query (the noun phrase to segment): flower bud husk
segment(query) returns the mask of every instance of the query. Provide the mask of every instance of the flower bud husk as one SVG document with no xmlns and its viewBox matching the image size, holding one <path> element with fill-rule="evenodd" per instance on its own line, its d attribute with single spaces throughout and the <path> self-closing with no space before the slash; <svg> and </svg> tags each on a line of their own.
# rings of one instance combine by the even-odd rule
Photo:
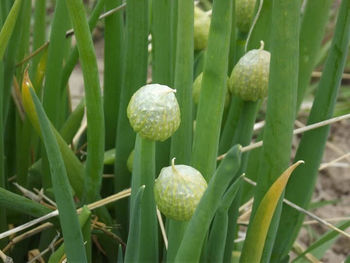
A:
<svg viewBox="0 0 350 263">
<path fill-rule="evenodd" d="M 207 187 L 207 183 L 199 171 L 190 166 L 184 165 L 174 165 L 166 167 L 161 170 L 160 174 L 155 183 L 154 188 L 155 201 L 160 211 L 169 218 L 179 221 L 188 221 L 192 216 L 203 194 Z"/>
<path fill-rule="evenodd" d="M 174 94 L 175 91 L 167 86 L 158 84 L 150 84 L 142 87 L 132 96 L 127 109 L 127 114 L 130 123 L 135 132 L 139 134 L 143 138 L 156 141 L 163 141 L 170 137 L 177 129 L 180 124 L 180 111 L 178 103 Z"/>
<path fill-rule="evenodd" d="M 270 57 L 270 53 L 266 51 L 262 49 L 255 49 L 248 52 L 241 58 L 235 66 L 230 76 L 229 85 L 231 93 L 238 96 L 246 101 L 254 101 L 265 98 L 267 96 L 268 86 L 269 73 Z"/>
</svg>

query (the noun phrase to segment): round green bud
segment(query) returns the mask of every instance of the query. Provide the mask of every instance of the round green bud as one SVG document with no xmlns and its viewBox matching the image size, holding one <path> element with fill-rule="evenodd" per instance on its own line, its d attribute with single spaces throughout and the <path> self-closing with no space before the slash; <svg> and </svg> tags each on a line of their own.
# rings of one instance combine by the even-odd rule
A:
<svg viewBox="0 0 350 263">
<path fill-rule="evenodd" d="M 236 25 L 240 32 L 245 33 L 249 32 L 249 31 L 253 17 L 256 3 L 256 0 L 236 0 L 235 5 Z"/>
<path fill-rule="evenodd" d="M 269 75 L 270 57 L 270 52 L 263 50 L 263 42 L 261 48 L 257 50 L 252 50 L 246 53 L 238 62 L 235 66 L 231 74 L 229 81 L 229 85 L 231 93 L 238 96 L 246 101 L 255 101 L 259 99 L 265 98 L 267 96 Z"/>
<path fill-rule="evenodd" d="M 203 75 L 203 73 L 200 73 L 195 80 L 193 84 L 192 91 L 192 95 L 193 101 L 197 106 L 199 102 L 199 100 L 201 90 L 201 86 Z M 225 108 L 229 106 L 231 97 L 229 89 L 229 78 L 227 78 L 227 90 L 225 100 Z"/>
<path fill-rule="evenodd" d="M 171 166 L 162 169 L 158 178 L 155 180 L 154 191 L 155 200 L 159 210 L 167 217 L 179 221 L 188 221 L 192 216 L 201 198 L 207 187 L 207 183 L 199 171 L 190 166 L 184 165 L 175 165 L 173 158 Z"/>
<path fill-rule="evenodd" d="M 199 7 L 195 6 L 194 11 L 194 49 L 197 50 L 201 50 L 206 48 L 207 46 L 209 32 L 210 24 L 211 19 L 210 19 L 209 15 L 200 9 Z"/>
<path fill-rule="evenodd" d="M 143 138 L 156 141 L 163 141 L 169 138 L 178 128 L 180 124 L 180 111 L 178 103 L 174 94 L 176 91 L 164 85 L 156 84 L 150 84 L 142 87 L 138 90 L 135 93 L 132 97 L 127 108 L 127 114 L 130 123 L 135 132 L 139 134 Z"/>
</svg>

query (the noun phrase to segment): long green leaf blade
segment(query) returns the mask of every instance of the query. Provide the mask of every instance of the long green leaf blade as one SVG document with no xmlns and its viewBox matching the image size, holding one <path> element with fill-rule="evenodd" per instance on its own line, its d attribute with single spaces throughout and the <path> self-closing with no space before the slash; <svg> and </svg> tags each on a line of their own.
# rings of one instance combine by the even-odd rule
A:
<svg viewBox="0 0 350 263">
<path fill-rule="evenodd" d="M 82 235 L 79 224 L 78 219 L 73 200 L 64 164 L 55 136 L 45 113 L 33 89 L 30 90 L 38 115 L 39 123 L 41 128 L 45 147 L 49 161 L 54 191 L 59 212 L 59 217 L 66 246 L 65 247 L 68 260 L 72 262 L 86 262 L 87 260 Z"/>
<path fill-rule="evenodd" d="M 226 92 L 226 88 L 228 61 L 229 47 L 230 38 L 233 0 L 215 0 L 213 7 L 213 11 L 209 35 L 207 52 L 203 75 L 200 100 L 199 101 L 196 123 L 196 131 L 194 135 L 192 158 L 192 165 L 202 173 L 204 177 L 208 180 L 212 177 L 216 167 L 216 157 L 218 153 L 218 147 L 224 103 Z"/>
<path fill-rule="evenodd" d="M 104 119 L 103 106 L 100 88 L 98 70 L 96 56 L 84 7 L 82 0 L 66 0 L 67 5 L 72 22 L 77 42 L 83 73 L 85 87 L 87 114 L 88 131 L 87 140 L 89 146 L 88 149 L 85 171 L 85 195 L 87 202 L 94 201 L 97 197 L 100 190 L 102 176 L 104 147 L 104 135 L 105 131 L 104 124 Z"/>
<path fill-rule="evenodd" d="M 9 40 L 11 36 L 16 23 L 17 17 L 20 11 L 21 3 L 22 5 L 22 0 L 16 0 L 12 7 L 10 12 L 6 19 L 4 24 L 0 32 L 0 60 L 2 60 L 7 46 Z"/>
</svg>

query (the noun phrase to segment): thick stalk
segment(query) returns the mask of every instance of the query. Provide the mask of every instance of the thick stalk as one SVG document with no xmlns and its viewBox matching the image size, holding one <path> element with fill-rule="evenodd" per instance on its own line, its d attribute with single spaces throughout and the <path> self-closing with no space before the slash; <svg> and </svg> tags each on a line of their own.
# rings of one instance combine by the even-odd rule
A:
<svg viewBox="0 0 350 263">
<path fill-rule="evenodd" d="M 176 57 L 175 69 L 174 86 L 177 92 L 177 98 L 179 103 L 181 115 L 181 122 L 179 128 L 172 137 L 171 142 L 171 156 L 176 157 L 177 163 L 189 165 L 190 163 L 192 143 L 192 129 L 193 125 L 192 116 L 192 94 L 193 72 L 193 62 L 194 58 L 193 53 L 193 34 L 194 12 L 194 7 L 193 2 L 185 0 L 180 0 L 178 3 L 178 15 L 177 34 Z M 169 223 L 169 244 L 167 260 L 170 262 L 174 261 L 177 250 L 181 242 L 184 231 L 186 227 L 186 223 L 174 222 L 172 219 Z"/>
<path fill-rule="evenodd" d="M 173 1 L 169 0 L 153 0 L 152 3 L 152 70 L 152 82 L 162 84 L 173 88 L 172 81 L 172 63 L 168 63 L 171 56 L 172 37 L 171 24 L 171 7 Z M 167 139 L 165 142 L 156 142 L 156 172 L 159 173 L 162 168 L 169 165 L 170 145 L 171 140 Z"/>
<path fill-rule="evenodd" d="M 55 127 L 56 128 L 60 128 L 60 124 L 58 123 L 60 119 L 59 115 L 65 111 L 59 110 L 61 105 L 62 100 L 57 98 L 62 98 L 62 93 L 60 87 L 60 80 L 62 69 L 63 61 L 65 50 L 66 45 L 64 43 L 67 41 L 65 36 L 66 32 L 69 28 L 69 20 L 67 17 L 67 12 L 68 12 L 65 0 L 57 0 L 55 10 L 51 28 L 50 40 L 50 44 L 48 48 L 48 56 L 47 61 L 49 61 L 46 66 L 45 79 L 45 84 L 43 92 L 43 104 L 46 112 L 49 118 Z"/>
<path fill-rule="evenodd" d="M 232 143 L 237 127 L 243 105 L 243 101 L 238 97 L 233 95 L 231 99 L 231 103 L 230 104 L 228 113 L 227 118 L 223 127 L 223 131 L 220 140 L 219 149 L 219 153 L 224 153 L 228 151 L 233 144 Z M 245 53 L 244 48 L 246 41 L 247 34 L 242 33 L 238 31 L 237 33 L 237 37 L 235 38 L 236 42 L 234 46 L 234 54 L 231 59 L 232 53 L 232 48 L 233 44 L 231 42 L 230 49 L 230 61 L 231 71 L 228 71 L 228 75 L 230 76 L 234 66 L 238 61 Z M 233 34 L 231 33 L 231 39 Z M 235 30 L 232 31 L 235 32 Z"/>
<path fill-rule="evenodd" d="M 330 0 L 308 0 L 306 4 L 305 10 L 301 22 L 300 33 L 299 68 L 298 90 L 297 99 L 297 112 L 300 107 L 307 87 L 309 83 L 312 71 L 315 65 L 315 61 L 319 52 L 324 34 L 325 28 L 328 21 L 328 15 L 332 1 Z"/>
<path fill-rule="evenodd" d="M 130 186 L 130 173 L 127 168 L 127 160 L 134 147 L 135 138 L 135 134 L 128 121 L 126 112 L 127 106 L 134 92 L 146 83 L 147 73 L 148 21 L 148 0 L 128 0 L 126 10 L 126 43 L 124 76 L 121 94 L 121 98 L 119 108 L 116 141 L 116 156 L 118 156 L 115 161 L 115 191 L 118 192 Z M 117 215 L 117 219 L 123 221 L 121 228 L 126 237 L 128 226 L 127 227 L 128 203 L 124 199 L 116 208 Z"/>
<path fill-rule="evenodd" d="M 4 24 L 1 29 L 0 34 L 0 60 L 2 60 L 5 52 L 6 48 L 16 24 L 18 14 L 19 14 L 21 8 L 22 0 L 16 0 L 12 7 L 10 12 L 5 21 Z"/>
<path fill-rule="evenodd" d="M 16 116 L 16 166 L 17 180 L 19 184 L 25 187 L 27 186 L 27 172 L 30 165 L 31 143 L 31 136 L 32 130 L 29 119 L 25 117 L 22 121 L 18 113 Z M 26 55 L 29 51 L 30 24 L 31 10 L 31 2 L 26 0 L 23 4 L 20 15 L 22 24 L 19 48 L 17 55 L 17 61 L 22 60 Z M 18 81 L 21 82 L 22 76 L 22 69 L 21 67 L 17 69 L 16 77 Z"/>
<path fill-rule="evenodd" d="M 46 16 L 46 0 L 38 0 L 36 1 L 35 2 L 34 17 L 33 36 L 33 46 L 32 50 L 36 50 L 44 44 L 46 37 L 46 26 L 45 22 Z M 36 56 L 32 58 L 31 71 L 31 79 L 34 79 L 35 74 L 39 63 L 41 58 L 40 56 Z"/>
<path fill-rule="evenodd" d="M 0 61 L 0 114 L 0 187 L 2 188 L 6 188 L 6 176 L 4 167 L 5 163 L 4 138 L 4 132 L 3 111 L 3 100 L 4 80 L 3 82 L 4 76 L 4 66 L 3 61 Z M 7 226 L 6 211 L 4 208 L 0 216 L 0 232 L 3 232 L 7 230 Z M 6 245 L 5 241 L 0 241 L 0 245 L 2 246 Z"/>
<path fill-rule="evenodd" d="M 145 188 L 143 196 L 143 200 L 141 204 L 140 225 L 138 236 L 134 241 L 139 244 L 134 260 L 137 262 L 141 262 L 145 261 L 152 262 L 157 262 L 158 258 L 158 229 L 156 213 L 156 206 L 154 198 L 153 189 L 155 177 L 155 142 L 147 139 L 143 139 L 138 134 L 136 138 L 131 189 L 132 187 L 131 207 L 135 207 L 135 201 L 136 195 L 141 186 L 144 184 Z M 130 211 L 130 218 L 133 218 L 135 211 Z M 131 227 L 129 231 L 133 231 Z"/>
<path fill-rule="evenodd" d="M 266 118 L 266 123 L 263 140 L 264 142 L 260 163 L 259 174 L 257 184 L 258 186 L 255 193 L 252 216 L 253 216 L 263 197 L 270 187 L 288 166 L 290 159 L 294 120 L 295 120 L 295 108 L 296 102 L 298 74 L 299 34 L 298 26 L 300 5 L 299 1 L 277 0 L 273 2 L 272 13 L 272 25 L 274 29 L 271 33 L 271 57 L 269 87 Z M 264 254 L 262 258 L 263 262 L 269 262 L 269 259 L 277 228 L 279 215 L 281 211 L 281 201 L 278 206 L 266 240 Z"/>
<path fill-rule="evenodd" d="M 321 78 L 312 108 L 308 121 L 308 125 L 314 123 L 327 119 L 332 118 L 338 90 L 341 83 L 342 74 L 347 54 L 350 37 L 350 1 L 344 0 L 341 5 L 339 13 L 331 49 L 325 65 L 324 73 Z M 302 207 L 307 208 L 313 193 L 318 173 L 318 168 L 320 164 L 329 132 L 330 127 L 326 126 L 312 131 L 304 133 L 295 156 L 295 160 L 305 160 L 305 165 L 299 168 L 291 178 L 286 190 L 286 198 L 292 202 Z M 274 255 L 273 259 L 281 258 L 288 253 L 300 229 L 304 216 L 300 213 L 284 205 L 274 251 Z"/>
<path fill-rule="evenodd" d="M 247 101 L 243 102 L 242 110 L 234 138 L 231 144 L 239 144 L 243 146 L 248 145 L 251 141 L 254 125 L 259 104 L 259 101 L 255 102 Z M 236 236 L 237 228 L 238 209 L 242 193 L 240 189 L 237 196 L 231 205 L 228 210 L 228 220 L 227 233 L 224 258 L 224 262 L 230 262 L 231 260 L 233 247 L 234 245 L 234 240 Z M 245 172 L 249 153 L 243 153 L 241 163 L 240 169 L 238 174 L 242 174 Z"/>
<path fill-rule="evenodd" d="M 70 54 L 69 54 L 63 69 L 62 71 L 61 84 L 62 93 L 67 86 L 69 78 L 75 66 L 78 61 L 79 57 L 78 46 L 74 47 Z M 92 31 L 95 27 L 98 21 L 98 19 L 103 10 L 105 2 L 105 0 L 100 0 L 96 5 L 93 10 L 89 19 L 89 25 L 91 33 Z"/>
<path fill-rule="evenodd" d="M 118 117 L 118 112 L 121 87 L 122 87 L 123 55 L 124 28 L 123 17 L 123 12 L 118 12 L 105 18 L 105 30 L 104 67 L 104 91 L 103 95 L 104 99 L 105 127 L 105 148 L 108 149 L 114 148 L 115 144 L 116 129 Z M 120 5 L 124 1 L 107 0 L 105 6 L 107 11 Z"/>
<path fill-rule="evenodd" d="M 99 80 L 99 74 L 95 52 L 89 27 L 84 8 L 83 1 L 78 1 L 66 0 L 70 16 L 73 24 L 83 72 L 85 88 L 87 115 L 87 121 L 89 129 L 87 136 L 88 149 L 87 158 L 85 169 L 85 193 L 86 201 L 89 202 L 94 201 L 97 197 L 100 190 L 103 166 L 104 146 L 104 118 L 102 101 Z"/>
<path fill-rule="evenodd" d="M 218 147 L 224 103 L 227 87 L 226 88 L 230 36 L 231 32 L 231 22 L 233 1 L 221 0 L 214 1 L 213 11 L 209 35 L 207 52 L 203 75 L 200 100 L 198 107 L 196 127 L 196 131 L 194 135 L 194 139 L 192 157 L 192 165 L 199 170 L 208 181 L 211 178 L 216 168 L 216 157 L 218 153 Z"/>
</svg>

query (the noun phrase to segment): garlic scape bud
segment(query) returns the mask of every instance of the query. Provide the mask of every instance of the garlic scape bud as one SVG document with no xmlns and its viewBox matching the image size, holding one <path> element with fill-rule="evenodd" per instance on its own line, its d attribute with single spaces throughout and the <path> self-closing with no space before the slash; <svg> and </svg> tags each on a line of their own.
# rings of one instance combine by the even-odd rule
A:
<svg viewBox="0 0 350 263">
<path fill-rule="evenodd" d="M 209 31 L 211 19 L 209 15 L 198 7 L 196 6 L 195 5 L 194 12 L 194 49 L 197 50 L 201 50 L 206 48 L 207 46 Z"/>
<path fill-rule="evenodd" d="M 192 216 L 203 194 L 207 187 L 207 183 L 206 181 L 199 171 L 190 166 L 184 165 L 175 165 L 174 162 L 175 158 L 173 158 L 171 166 L 162 169 L 158 178 L 156 179 L 154 187 L 154 194 L 156 203 L 160 211 L 169 218 L 180 221 L 188 221 Z"/>
<path fill-rule="evenodd" d="M 236 0 L 235 3 L 235 9 L 236 25 L 240 32 L 244 33 L 248 33 L 249 30 L 251 25 L 254 14 L 255 7 L 256 3 L 256 0 Z"/>
<path fill-rule="evenodd" d="M 270 58 L 270 52 L 263 50 L 264 43 L 261 40 L 261 45 L 260 49 L 255 49 L 248 52 L 241 58 L 235 66 L 231 74 L 229 81 L 229 86 L 232 94 L 236 95 L 240 97 L 246 101 L 255 101 L 259 99 L 265 98 L 267 95 L 269 74 Z"/>
<path fill-rule="evenodd" d="M 158 84 L 150 84 L 142 87 L 132 96 L 127 109 L 127 115 L 131 125 L 135 132 L 139 134 L 143 138 L 155 141 L 163 141 L 170 137 L 178 128 L 180 124 L 180 111 L 178 103 L 174 94 L 175 91 L 167 86 Z"/>
</svg>

